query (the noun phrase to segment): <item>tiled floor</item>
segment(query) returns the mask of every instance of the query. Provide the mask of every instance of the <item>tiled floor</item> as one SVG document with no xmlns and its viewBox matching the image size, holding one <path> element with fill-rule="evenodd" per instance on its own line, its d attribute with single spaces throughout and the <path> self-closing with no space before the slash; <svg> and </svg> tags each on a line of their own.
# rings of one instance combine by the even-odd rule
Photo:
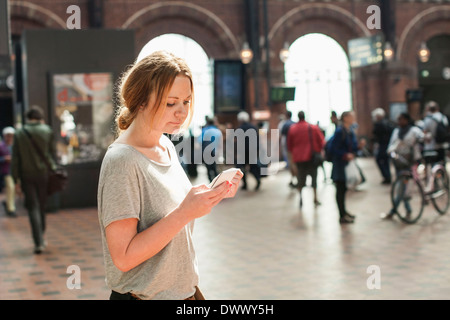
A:
<svg viewBox="0 0 450 320">
<path fill-rule="evenodd" d="M 450 215 L 439 216 L 431 206 L 427 207 L 420 221 L 414 225 L 405 225 L 397 219 L 385 221 L 379 219 L 379 213 L 390 209 L 389 186 L 382 186 L 373 159 L 359 159 L 368 181 L 357 191 L 347 195 L 348 210 L 357 215 L 356 222 L 350 225 L 340 225 L 334 198 L 334 185 L 323 182 L 320 172 L 319 194 L 322 205 L 316 208 L 312 205 L 312 190 L 307 188 L 303 191 L 304 207 L 300 211 L 298 207 L 298 193 L 288 187 L 289 172 L 283 171 L 265 179 L 259 192 L 251 191 L 255 181 L 249 176 L 250 191 L 239 191 L 235 199 L 227 199 L 217 206 L 211 214 L 198 220 L 195 227 L 195 240 L 200 272 L 200 286 L 207 299 L 450 299 Z M 18 218 L 12 219 L 0 214 L 0 299 L 107 299 L 110 291 L 105 287 L 103 264 L 96 208 L 65 210 L 48 215 L 48 250 L 41 255 L 33 255 L 28 218 L 22 210 Z M 68 289 L 67 283 L 72 274 L 66 271 L 71 265 L 79 266 L 81 273 L 81 289 Z M 379 289 L 370 289 L 372 284 L 380 284 Z M 205 180 L 203 170 L 197 182 Z M 375 266 L 376 273 L 371 272 L 370 266 Z"/>
</svg>

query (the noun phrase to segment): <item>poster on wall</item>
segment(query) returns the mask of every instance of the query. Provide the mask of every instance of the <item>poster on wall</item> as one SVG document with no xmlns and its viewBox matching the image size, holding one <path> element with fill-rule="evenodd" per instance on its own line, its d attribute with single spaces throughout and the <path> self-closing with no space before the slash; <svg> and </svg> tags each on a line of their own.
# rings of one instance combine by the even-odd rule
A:
<svg viewBox="0 0 450 320">
<path fill-rule="evenodd" d="M 389 118 L 392 122 L 397 123 L 398 116 L 402 113 L 408 112 L 408 108 L 406 103 L 404 102 L 391 102 L 390 104 L 390 108 L 389 112 L 390 117 Z"/>
<path fill-rule="evenodd" d="M 244 66 L 240 60 L 216 60 L 214 63 L 214 93 L 215 111 L 216 113 L 227 112 L 238 112 L 244 109 Z"/>
<path fill-rule="evenodd" d="M 62 165 L 101 161 L 105 152 L 114 139 L 112 125 L 114 116 L 113 95 L 113 73 L 60 73 L 50 75 L 52 102 L 52 125 L 56 135 L 58 160 Z"/>
</svg>

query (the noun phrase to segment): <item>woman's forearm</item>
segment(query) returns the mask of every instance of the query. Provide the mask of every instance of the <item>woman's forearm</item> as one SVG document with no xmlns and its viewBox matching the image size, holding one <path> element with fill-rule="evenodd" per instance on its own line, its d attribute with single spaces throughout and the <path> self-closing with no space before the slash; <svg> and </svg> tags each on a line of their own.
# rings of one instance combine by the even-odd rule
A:
<svg viewBox="0 0 450 320">
<path fill-rule="evenodd" d="M 124 272 L 128 271 L 154 256 L 164 248 L 175 236 L 183 227 L 191 221 L 180 209 L 176 209 L 147 229 L 136 234 L 137 219 L 127 219 L 114 222 L 106 228 L 109 249 L 114 263 L 118 269 Z"/>
</svg>

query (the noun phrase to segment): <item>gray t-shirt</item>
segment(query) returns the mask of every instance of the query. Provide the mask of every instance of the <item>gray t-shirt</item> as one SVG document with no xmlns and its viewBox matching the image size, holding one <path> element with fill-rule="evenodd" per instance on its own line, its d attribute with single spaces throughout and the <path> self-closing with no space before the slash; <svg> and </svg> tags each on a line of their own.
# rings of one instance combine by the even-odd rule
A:
<svg viewBox="0 0 450 320">
<path fill-rule="evenodd" d="M 100 174 L 98 190 L 98 210 L 103 246 L 106 274 L 106 284 L 113 290 L 120 293 L 132 292 L 142 299 L 184 299 L 194 294 L 198 281 L 197 263 L 192 239 L 193 221 L 187 225 L 157 254 L 134 268 L 126 272 L 122 272 L 114 265 L 106 242 L 105 229 L 109 224 L 115 221 L 128 218 L 138 218 L 137 232 L 141 232 L 154 224 L 173 210 L 182 202 L 192 186 L 179 162 L 174 145 L 167 137 L 163 136 L 161 142 L 168 147 L 171 163 L 164 165 L 151 160 L 143 154 L 131 146 L 126 144 L 113 143 L 109 148 L 103 160 Z"/>
</svg>

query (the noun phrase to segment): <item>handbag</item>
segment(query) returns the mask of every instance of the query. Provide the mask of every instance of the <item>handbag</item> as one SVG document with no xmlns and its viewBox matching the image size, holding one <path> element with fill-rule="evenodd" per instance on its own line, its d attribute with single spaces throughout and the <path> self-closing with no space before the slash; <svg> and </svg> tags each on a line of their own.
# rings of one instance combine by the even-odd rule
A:
<svg viewBox="0 0 450 320">
<path fill-rule="evenodd" d="M 322 166 L 324 159 L 321 152 L 315 152 L 313 146 L 312 134 L 312 130 L 310 125 L 308 125 L 309 136 L 310 140 L 311 150 L 311 160 L 312 164 L 316 167 Z"/>
<path fill-rule="evenodd" d="M 48 169 L 48 178 L 47 195 L 51 195 L 55 193 L 63 191 L 66 187 L 68 179 L 68 175 L 65 169 L 60 167 L 53 169 L 47 158 L 39 147 L 34 140 L 29 132 L 23 127 L 23 130 L 27 135 L 38 154 L 46 165 Z"/>
<path fill-rule="evenodd" d="M 346 181 L 346 185 L 349 190 L 353 190 L 359 185 L 365 181 L 365 177 L 363 176 L 362 172 L 356 162 L 356 160 L 353 160 L 349 161 L 345 168 Z"/>
</svg>

